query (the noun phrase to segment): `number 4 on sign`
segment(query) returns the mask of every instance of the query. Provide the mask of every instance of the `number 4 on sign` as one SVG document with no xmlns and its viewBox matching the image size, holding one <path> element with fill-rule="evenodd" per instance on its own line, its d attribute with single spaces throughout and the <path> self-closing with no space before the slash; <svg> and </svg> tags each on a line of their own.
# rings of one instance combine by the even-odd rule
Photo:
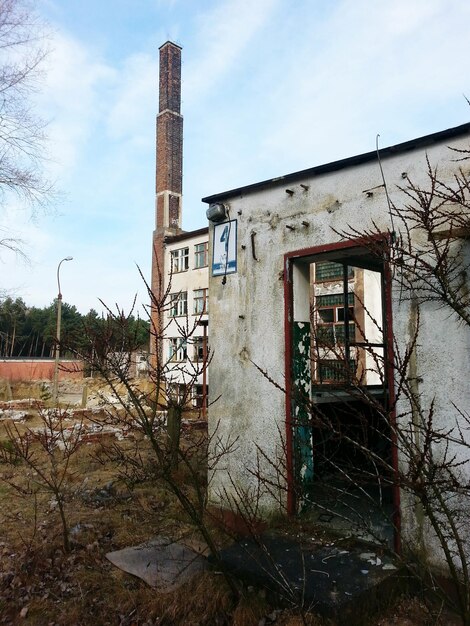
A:
<svg viewBox="0 0 470 626">
<path fill-rule="evenodd" d="M 228 245 L 229 231 L 229 227 L 230 226 L 226 225 L 222 233 L 220 238 L 220 242 L 226 242 L 226 248 Z"/>
</svg>

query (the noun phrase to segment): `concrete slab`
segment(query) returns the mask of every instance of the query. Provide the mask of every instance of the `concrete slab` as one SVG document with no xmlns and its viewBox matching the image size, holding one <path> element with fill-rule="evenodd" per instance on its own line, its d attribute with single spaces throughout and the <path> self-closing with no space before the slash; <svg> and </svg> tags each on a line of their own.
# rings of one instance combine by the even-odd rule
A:
<svg viewBox="0 0 470 626">
<path fill-rule="evenodd" d="M 204 570 L 208 567 L 206 558 L 184 545 L 164 537 L 158 537 L 141 545 L 107 553 L 106 558 L 118 568 L 142 579 L 150 586 L 157 588 L 159 592 L 167 593 L 174 590 L 190 579 L 196 574 Z"/>
<path fill-rule="evenodd" d="M 264 534 L 258 539 L 241 540 L 222 551 L 221 558 L 226 567 L 237 576 L 254 585 L 265 587 L 276 595 L 281 603 L 300 606 L 349 625 L 356 623 L 361 624 L 362 615 L 374 609 L 390 596 L 391 590 L 398 585 L 398 570 L 389 558 L 372 551 L 366 551 L 361 546 L 345 549 L 332 544 L 322 546 L 317 543 L 293 538 Z"/>
</svg>

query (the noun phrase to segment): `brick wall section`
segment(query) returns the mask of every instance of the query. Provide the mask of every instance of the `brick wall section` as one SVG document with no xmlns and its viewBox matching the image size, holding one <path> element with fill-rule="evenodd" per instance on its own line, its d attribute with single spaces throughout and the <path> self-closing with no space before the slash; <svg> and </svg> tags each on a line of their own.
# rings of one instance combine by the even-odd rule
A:
<svg viewBox="0 0 470 626">
<path fill-rule="evenodd" d="M 53 380 L 54 370 L 55 365 L 54 360 L 17 359 L 13 360 L 4 360 L 0 361 L 0 380 L 7 380 L 11 382 L 18 382 L 22 381 L 27 382 L 45 380 Z M 59 368 L 59 380 L 70 379 L 79 379 L 83 378 L 83 362 L 75 360 L 62 360 L 61 358 Z"/>
<path fill-rule="evenodd" d="M 182 164 L 183 142 L 183 119 L 179 114 L 166 110 L 158 115 L 157 120 L 157 148 L 156 171 L 156 192 L 157 194 L 166 190 L 180 194 L 182 193 Z"/>
</svg>

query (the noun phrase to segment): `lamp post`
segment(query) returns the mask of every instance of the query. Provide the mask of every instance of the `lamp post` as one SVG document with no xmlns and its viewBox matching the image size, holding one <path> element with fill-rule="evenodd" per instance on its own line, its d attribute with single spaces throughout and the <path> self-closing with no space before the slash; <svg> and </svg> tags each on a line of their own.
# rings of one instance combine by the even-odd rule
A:
<svg viewBox="0 0 470 626">
<path fill-rule="evenodd" d="M 65 261 L 69 261 L 73 260 L 73 257 L 69 256 L 61 260 L 58 265 L 57 270 L 58 298 L 57 296 L 57 319 L 56 332 L 55 355 L 54 377 L 53 384 L 53 400 L 56 406 L 58 402 L 58 378 L 59 364 L 60 348 L 61 326 L 62 295 L 60 285 L 60 270 L 61 264 Z"/>
</svg>

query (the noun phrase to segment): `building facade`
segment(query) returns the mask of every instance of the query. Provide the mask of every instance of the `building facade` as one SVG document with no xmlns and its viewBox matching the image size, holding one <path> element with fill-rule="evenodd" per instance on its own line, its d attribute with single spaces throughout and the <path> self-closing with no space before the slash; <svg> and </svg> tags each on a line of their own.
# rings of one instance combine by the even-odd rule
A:
<svg viewBox="0 0 470 626">
<path fill-rule="evenodd" d="M 206 409 L 208 401 L 208 383 L 206 362 L 208 358 L 208 342 L 207 337 L 209 308 L 208 299 L 208 227 L 199 230 L 167 237 L 164 242 L 164 251 L 165 265 L 168 269 L 166 276 L 166 288 L 169 294 L 168 303 L 163 313 L 163 323 L 165 330 L 162 347 L 164 360 L 168 362 L 167 382 L 171 385 L 174 394 L 179 401 L 186 396 L 191 406 L 197 409 Z"/>
<path fill-rule="evenodd" d="M 210 480 L 210 501 L 223 506 L 228 492 L 232 498 L 256 498 L 257 510 L 268 514 L 280 508 L 291 513 L 308 509 L 316 522 L 340 526 L 347 517 L 358 533 L 359 519 L 368 521 L 370 534 L 397 545 L 408 537 L 426 546 L 431 561 L 443 557 L 434 533 L 393 479 L 407 461 L 398 454 L 391 422 L 384 424 L 384 414 L 412 433 L 419 427 L 414 421 L 418 405 L 411 406 L 396 375 L 398 367 L 407 368 L 404 380 L 419 400 L 419 407 L 432 407 L 435 427 L 444 429 L 460 417 L 454 407 L 470 407 L 470 386 L 461 383 L 470 375 L 470 328 L 449 319 L 449 311 L 430 300 L 418 303 L 413 293 L 405 290 L 387 262 L 397 242 L 407 236 L 415 247 L 427 243 L 422 229 L 406 230 L 406 225 L 395 216 L 393 207 L 407 207 L 411 199 L 402 188 L 411 182 L 422 190 L 430 186 L 430 169 L 437 168 L 441 180 L 451 189 L 458 177 L 468 177 L 468 164 L 455 158 L 469 153 L 470 124 L 464 125 L 374 152 L 356 156 L 204 198 L 214 218 L 210 225 L 210 245 L 214 253 L 230 221 L 234 249 L 231 260 L 236 271 L 210 276 L 209 287 L 212 330 L 211 394 L 220 397 L 209 413 L 209 434 L 217 430 L 218 440 L 237 441 L 236 451 L 221 459 Z M 343 477 L 359 470 L 372 476 L 380 458 L 392 468 L 388 476 L 377 473 L 377 481 L 345 488 Z M 467 268 L 469 228 L 459 230 L 449 244 Z M 458 290 L 469 293 L 468 272 L 462 271 Z M 363 451 L 347 444 L 354 437 L 363 436 Z M 345 436 L 332 438 L 325 424 Z M 470 473 L 468 463 L 458 471 Z"/>
</svg>

